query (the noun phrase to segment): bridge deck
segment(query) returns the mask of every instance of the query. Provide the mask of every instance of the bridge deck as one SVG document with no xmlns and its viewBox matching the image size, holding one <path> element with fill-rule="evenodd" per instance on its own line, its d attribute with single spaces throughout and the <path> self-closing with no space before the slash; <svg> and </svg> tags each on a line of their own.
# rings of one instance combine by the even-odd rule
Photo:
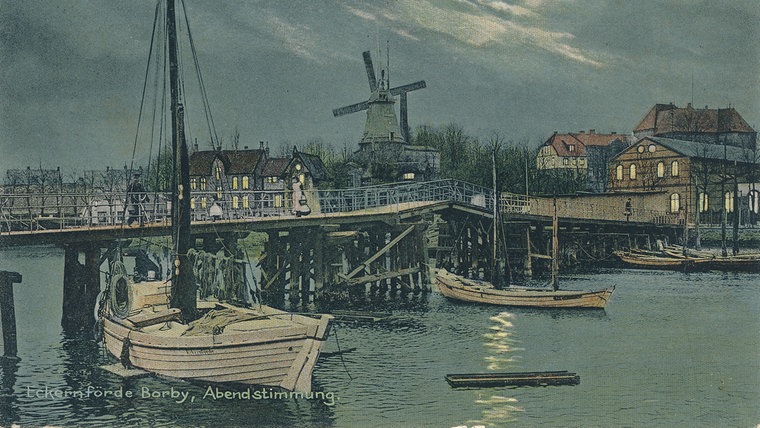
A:
<svg viewBox="0 0 760 428">
<path fill-rule="evenodd" d="M 238 201 L 264 201 L 271 194 L 263 191 L 232 192 L 220 201 L 223 213 L 229 218 L 210 221 L 206 208 L 196 207 L 193 211 L 193 233 L 197 235 L 269 230 L 376 221 L 394 223 L 401 220 L 447 209 L 457 209 L 488 217 L 492 217 L 494 202 L 491 189 L 451 180 L 420 183 L 405 183 L 349 189 L 325 190 L 312 190 L 308 192 L 309 200 L 314 201 L 315 212 L 305 217 L 292 216 L 286 203 L 277 209 L 264 204 L 242 208 Z M 65 197 L 52 195 L 0 195 L 0 245 L 5 246 L 67 243 L 169 235 L 171 228 L 166 220 L 167 206 L 157 204 L 143 212 L 148 221 L 143 227 L 129 227 L 124 224 L 125 211 L 122 195 L 79 195 L 79 205 L 64 205 Z M 612 194 L 564 197 L 557 198 L 557 215 L 564 221 L 617 223 L 643 226 L 655 224 L 673 227 L 684 223 L 679 214 L 643 209 L 648 199 L 659 202 L 663 195 L 656 194 L 639 196 L 627 219 L 623 210 L 627 194 Z M 498 202 L 499 212 L 506 216 L 517 219 L 542 221 L 551 217 L 554 209 L 553 199 L 502 193 Z M 166 200 L 167 194 L 153 196 L 152 201 Z M 105 200 L 117 201 L 107 206 L 97 205 Z M 283 201 L 287 201 L 287 191 L 281 195 Z M 82 205 L 82 200 L 91 201 L 89 205 Z M 199 193 L 194 198 L 203 198 Z M 54 200 L 58 205 L 50 206 Z"/>
</svg>

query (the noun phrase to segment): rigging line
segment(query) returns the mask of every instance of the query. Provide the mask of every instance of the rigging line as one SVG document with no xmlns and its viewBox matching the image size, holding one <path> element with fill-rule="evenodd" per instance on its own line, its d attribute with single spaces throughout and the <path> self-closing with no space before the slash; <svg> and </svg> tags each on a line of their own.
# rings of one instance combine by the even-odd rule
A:
<svg viewBox="0 0 760 428">
<path fill-rule="evenodd" d="M 156 172 L 153 188 L 154 192 L 154 208 L 157 203 L 157 193 L 159 190 L 159 172 L 161 164 L 161 141 L 162 131 L 160 127 L 163 122 L 163 117 L 159 120 L 158 139 L 156 140 L 157 114 L 162 114 L 164 111 L 163 107 L 165 98 L 165 79 L 160 79 L 165 73 L 165 63 L 163 55 L 166 50 L 167 37 L 163 37 L 162 49 L 156 49 L 156 61 L 155 59 L 153 90 L 154 97 L 151 126 L 149 155 L 148 162 L 148 174 L 150 174 L 152 162 L 153 148 L 154 141 L 158 140 L 157 159 L 154 165 Z M 159 81 L 163 82 L 161 92 L 158 91 Z M 160 113 L 158 111 L 160 105 Z"/>
<path fill-rule="evenodd" d="M 139 111 L 137 129 L 133 145 L 132 156 L 130 163 L 130 173 L 133 171 L 135 154 L 136 154 L 136 148 L 139 136 L 139 132 L 142 118 L 142 114 L 144 106 L 150 68 L 150 59 L 152 56 L 155 41 L 156 29 L 159 19 L 160 3 L 158 3 L 155 10 L 154 23 L 151 36 L 151 41 L 149 51 L 148 62 L 146 66 L 143 89 Z"/>
<path fill-rule="evenodd" d="M 197 54 L 187 15 L 184 0 L 181 0 L 191 50 L 201 93 L 203 103 L 204 113 L 205 113 L 209 132 L 212 144 L 216 144 L 219 140 L 216 131 L 205 86 L 202 75 L 200 65 Z"/>
</svg>

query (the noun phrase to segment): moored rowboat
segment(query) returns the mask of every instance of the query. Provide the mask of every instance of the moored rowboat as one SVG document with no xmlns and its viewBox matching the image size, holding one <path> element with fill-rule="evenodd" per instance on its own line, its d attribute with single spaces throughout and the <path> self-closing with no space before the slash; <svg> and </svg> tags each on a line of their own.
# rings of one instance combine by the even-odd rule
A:
<svg viewBox="0 0 760 428">
<path fill-rule="evenodd" d="M 497 289 L 487 282 L 468 279 L 448 272 L 441 269 L 436 275 L 437 286 L 441 294 L 449 298 L 463 301 L 496 305 L 511 306 L 553 308 L 604 308 L 611 297 L 614 287 L 593 291 L 543 289 L 522 287 L 510 287 L 506 289 Z"/>
</svg>

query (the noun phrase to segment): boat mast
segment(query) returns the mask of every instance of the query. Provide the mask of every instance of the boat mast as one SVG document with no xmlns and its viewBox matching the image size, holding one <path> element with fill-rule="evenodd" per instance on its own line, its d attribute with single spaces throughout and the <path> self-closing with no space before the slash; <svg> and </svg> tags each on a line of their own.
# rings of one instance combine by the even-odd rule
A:
<svg viewBox="0 0 760 428">
<path fill-rule="evenodd" d="M 174 276 L 172 281 L 171 306 L 180 309 L 183 319 L 187 321 L 196 317 L 196 286 L 193 276 L 192 267 L 188 261 L 187 254 L 190 247 L 190 197 L 189 160 L 184 128 L 184 109 L 180 99 L 180 85 L 179 80 L 177 32 L 174 0 L 167 0 L 167 28 L 169 53 L 172 141 L 175 168 L 174 172 L 172 202 L 172 237 L 175 245 Z"/>
<path fill-rule="evenodd" d="M 497 287 L 501 286 L 499 285 L 500 279 L 498 273 L 497 249 L 498 241 L 498 209 L 496 159 L 496 152 L 498 148 L 497 142 L 494 142 L 492 153 L 492 182 L 493 190 L 492 194 L 493 204 L 493 225 L 492 248 L 492 261 L 491 282 Z"/>
<path fill-rule="evenodd" d="M 553 199 L 553 207 L 552 230 L 552 261 L 551 280 L 552 286 L 555 291 L 559 289 L 558 282 L 558 248 L 559 250 L 558 241 L 558 225 L 557 204 L 556 195 Z"/>
</svg>

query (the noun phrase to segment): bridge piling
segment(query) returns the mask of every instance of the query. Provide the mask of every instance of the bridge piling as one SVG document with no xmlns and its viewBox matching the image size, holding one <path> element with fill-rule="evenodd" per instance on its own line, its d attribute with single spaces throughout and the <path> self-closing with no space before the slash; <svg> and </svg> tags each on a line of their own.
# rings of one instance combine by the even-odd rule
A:
<svg viewBox="0 0 760 428">
<path fill-rule="evenodd" d="M 22 282 L 22 276 L 16 272 L 0 271 L 0 320 L 2 324 L 3 350 L 3 357 L 8 358 L 15 359 L 17 355 L 17 336 L 15 312 L 13 293 L 13 284 Z"/>
<path fill-rule="evenodd" d="M 84 331 L 94 325 L 95 321 L 94 311 L 98 295 L 100 291 L 100 255 L 101 249 L 99 243 L 91 243 L 78 245 L 70 244 L 64 246 L 64 273 L 62 318 L 61 324 L 65 331 Z M 80 255 L 84 256 L 84 261 L 80 263 Z"/>
</svg>

